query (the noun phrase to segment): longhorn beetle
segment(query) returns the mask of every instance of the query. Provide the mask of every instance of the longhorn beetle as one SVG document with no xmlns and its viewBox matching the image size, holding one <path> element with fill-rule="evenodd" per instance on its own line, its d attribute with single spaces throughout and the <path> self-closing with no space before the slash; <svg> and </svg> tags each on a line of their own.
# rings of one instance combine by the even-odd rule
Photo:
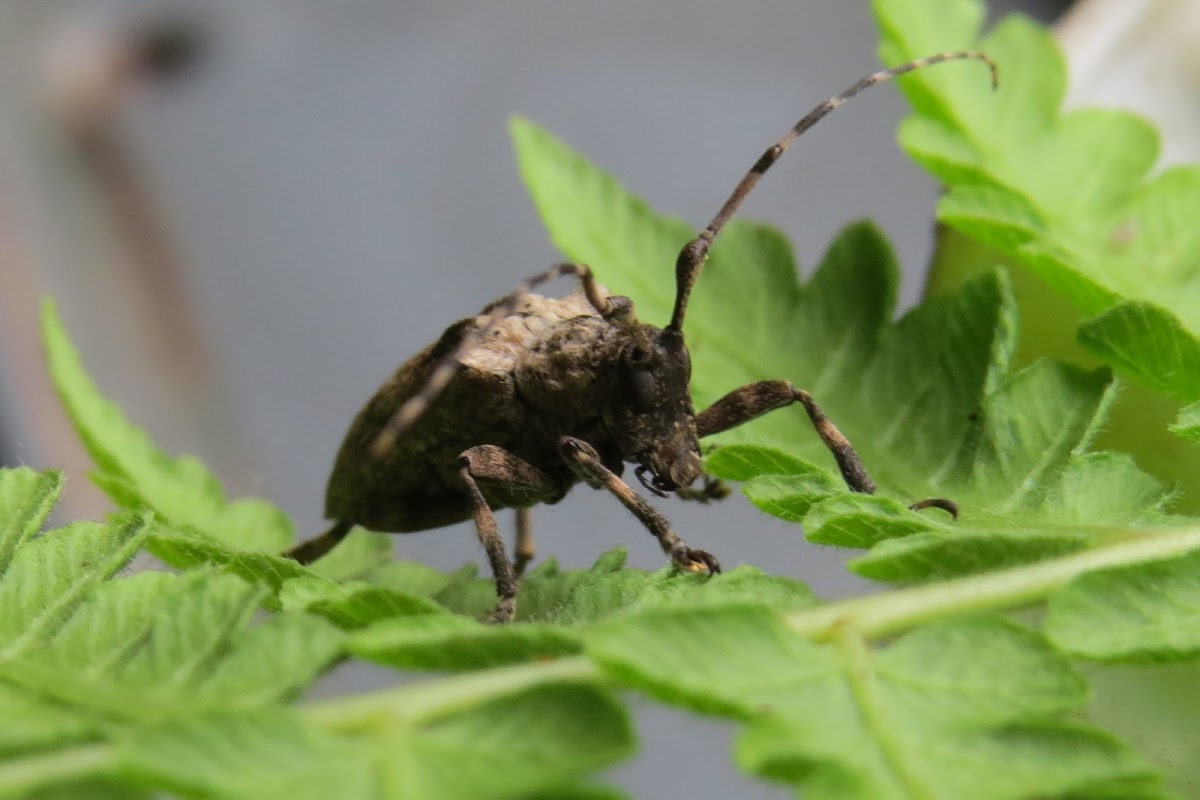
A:
<svg viewBox="0 0 1200 800">
<path fill-rule="evenodd" d="M 409 532 L 434 528 L 472 518 L 494 575 L 499 602 L 490 619 L 501 623 L 514 618 L 519 576 L 535 552 L 528 515 L 531 505 L 559 502 L 578 481 L 610 492 L 649 530 L 675 565 L 683 570 L 720 572 L 718 560 L 709 553 L 689 547 L 660 513 L 620 478 L 625 462 L 636 463 L 635 475 L 650 493 L 706 500 L 724 495 L 723 486 L 705 476 L 702 489 L 688 488 L 703 475 L 699 440 L 798 402 L 803 406 L 851 490 L 871 494 L 877 489 L 852 446 L 807 392 L 781 380 L 764 380 L 734 390 L 697 415 L 689 394 L 690 359 L 682 330 L 690 292 L 717 236 L 770 166 L 811 126 L 860 91 L 905 73 L 945 61 L 969 59 L 984 61 L 997 85 L 996 65 L 982 52 L 945 52 L 872 74 L 814 108 L 757 159 L 707 227 L 681 249 L 676 262 L 676 293 L 672 317 L 664 329 L 637 320 L 630 298 L 606 293 L 585 264 L 562 263 L 524 281 L 515 291 L 447 329 L 439 340 L 405 362 L 381 387 L 354 420 L 341 447 L 326 492 L 326 516 L 336 522 L 327 532 L 295 548 L 287 555 L 305 565 L 325 555 L 357 524 L 380 531 Z M 516 563 L 509 560 L 492 511 L 506 506 L 517 509 Z M 568 274 L 580 280 L 581 290 L 561 300 L 530 293 L 540 284 Z M 937 507 L 957 516 L 955 503 L 936 497 L 913 504 L 912 509 Z"/>
</svg>

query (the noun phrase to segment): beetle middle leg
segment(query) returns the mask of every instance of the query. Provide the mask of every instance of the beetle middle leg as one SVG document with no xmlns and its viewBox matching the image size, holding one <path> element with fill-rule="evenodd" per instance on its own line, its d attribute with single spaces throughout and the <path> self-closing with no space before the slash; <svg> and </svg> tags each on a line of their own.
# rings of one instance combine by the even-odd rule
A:
<svg viewBox="0 0 1200 800">
<path fill-rule="evenodd" d="M 672 529 L 668 520 L 611 470 L 604 466 L 597 451 L 584 441 L 568 436 L 559 438 L 559 450 L 567 465 L 585 482 L 594 488 L 607 490 L 632 513 L 658 541 L 662 549 L 678 568 L 688 571 L 703 571 L 716 574 L 721 571 L 719 563 L 715 557 L 705 551 L 692 548 Z"/>
<path fill-rule="evenodd" d="M 799 402 L 805 409 L 822 441 L 834 456 L 842 476 L 849 488 L 857 492 L 873 494 L 877 486 L 868 474 L 862 461 L 849 441 L 819 407 L 807 391 L 795 388 L 789 381 L 773 380 L 753 383 L 733 390 L 696 416 L 697 435 L 701 438 L 736 427 L 766 413 Z M 932 507 L 941 508 L 957 518 L 958 506 L 952 501 L 941 498 L 931 498 L 910 505 L 913 510 Z"/>
<path fill-rule="evenodd" d="M 465 450 L 459 457 L 459 474 L 472 506 L 472 513 L 477 535 L 486 552 L 495 581 L 499 601 L 490 619 L 495 622 L 509 622 L 515 615 L 519 572 L 509 559 L 493 513 L 476 481 L 493 482 L 501 485 L 511 494 L 517 494 L 530 503 L 544 502 L 560 495 L 561 489 L 556 482 L 540 470 L 502 448 L 492 445 L 482 445 Z M 522 543 L 518 537 L 518 552 Z"/>
</svg>

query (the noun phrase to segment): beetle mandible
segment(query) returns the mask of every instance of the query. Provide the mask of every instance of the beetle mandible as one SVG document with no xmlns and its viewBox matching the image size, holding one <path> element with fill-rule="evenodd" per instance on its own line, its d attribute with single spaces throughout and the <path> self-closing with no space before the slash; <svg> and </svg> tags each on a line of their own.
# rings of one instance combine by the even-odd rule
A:
<svg viewBox="0 0 1200 800">
<path fill-rule="evenodd" d="M 676 292 L 672 317 L 664 329 L 637 320 L 630 298 L 606 293 L 585 264 L 562 263 L 524 281 L 514 292 L 489 304 L 479 315 L 456 322 L 435 342 L 400 366 L 355 418 L 339 451 L 326 491 L 326 515 L 335 525 L 287 554 L 305 565 L 325 555 L 357 524 L 377 531 L 412 532 L 472 519 L 494 575 L 499 602 L 490 619 L 501 623 L 514 618 L 519 578 L 534 552 L 528 512 L 533 505 L 558 502 L 579 481 L 611 493 L 648 529 L 674 564 L 682 570 L 720 572 L 719 562 L 711 554 L 688 546 L 666 519 L 621 478 L 625 462 L 636 464 L 635 475 L 650 493 L 701 499 L 723 496 L 725 488 L 703 475 L 699 440 L 795 403 L 801 403 L 851 491 L 873 493 L 876 488 L 855 450 L 807 392 L 781 380 L 763 380 L 735 389 L 697 415 L 689 393 L 690 359 L 682 331 L 689 295 L 715 239 L 762 176 L 802 133 L 858 92 L 905 73 L 941 62 L 969 59 L 985 62 L 997 84 L 995 63 L 978 51 L 943 52 L 870 75 L 815 107 L 757 159 L 705 229 L 683 247 L 676 261 Z M 508 557 L 492 511 L 507 507 L 517 509 L 516 562 Z M 582 289 L 561 300 L 533 294 L 532 288 L 561 276 L 576 276 Z M 955 503 L 935 497 L 912 504 L 913 509 L 937 507 L 957 516 Z M 703 476 L 703 489 L 688 488 Z"/>
</svg>

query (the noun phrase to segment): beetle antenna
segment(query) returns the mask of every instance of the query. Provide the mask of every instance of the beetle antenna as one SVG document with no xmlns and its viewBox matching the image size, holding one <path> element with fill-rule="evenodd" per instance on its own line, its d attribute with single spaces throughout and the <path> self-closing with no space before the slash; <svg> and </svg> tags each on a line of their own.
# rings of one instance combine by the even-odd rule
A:
<svg viewBox="0 0 1200 800">
<path fill-rule="evenodd" d="M 968 59 L 984 62 L 990 69 L 993 89 L 998 87 L 998 71 L 996 65 L 987 55 L 977 51 L 955 51 L 939 53 L 866 76 L 839 94 L 824 101 L 799 120 L 787 133 L 764 152 L 744 176 L 707 227 L 683 247 L 676 261 L 676 275 L 677 289 L 673 314 L 667 329 L 681 330 L 691 290 L 707 258 L 709 249 L 715 239 L 765 173 L 801 135 L 832 111 L 863 90 L 909 72 L 943 62 Z"/>
</svg>

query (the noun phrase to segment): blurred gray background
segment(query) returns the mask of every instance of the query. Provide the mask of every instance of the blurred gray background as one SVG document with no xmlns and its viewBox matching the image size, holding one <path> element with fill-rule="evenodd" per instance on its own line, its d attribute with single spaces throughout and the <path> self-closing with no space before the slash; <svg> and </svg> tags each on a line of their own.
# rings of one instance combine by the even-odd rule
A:
<svg viewBox="0 0 1200 800">
<path fill-rule="evenodd" d="M 281 504 L 304 537 L 321 529 L 324 480 L 347 423 L 387 373 L 449 325 L 557 259 L 518 180 L 505 128 L 509 114 L 525 114 L 555 132 L 660 210 L 705 224 L 753 158 L 809 107 L 876 68 L 875 33 L 866 2 L 618 0 L 590 3 L 520 0 L 509 3 L 257 0 L 52 2 L 11 0 L 0 5 L 0 450 L 4 463 L 67 467 L 71 481 L 61 518 L 102 515 L 107 504 L 85 481 L 87 466 L 42 373 L 36 323 L 37 300 L 52 295 L 92 374 L 109 395 L 168 452 L 191 452 L 206 461 L 233 495 L 258 494 Z M 903 306 L 917 298 L 932 240 L 931 216 L 938 189 L 898 153 L 893 134 L 904 105 L 891 86 L 854 101 L 804 138 L 748 202 L 744 215 L 776 224 L 789 234 L 806 273 L 838 229 L 853 219 L 873 217 L 892 238 L 904 267 Z M 795 529 L 759 514 L 738 495 L 717 506 L 659 502 L 691 544 L 716 552 L 728 567 L 747 562 L 805 580 L 825 598 L 867 590 L 841 568 L 843 553 L 806 546 Z M 740 779 L 728 760 L 728 728 L 637 703 L 645 754 L 612 776 L 636 796 L 781 797 L 787 793 Z M 663 562 L 656 545 L 609 497 L 581 488 L 559 506 L 535 511 L 540 553 L 579 568 L 616 543 L 628 545 L 633 565 L 655 568 Z M 400 555 L 447 569 L 481 556 L 469 525 L 397 538 Z M 395 678 L 363 668 L 338 672 L 322 692 L 353 690 Z M 1017 8 L 1051 20 L 1066 3 L 991 2 L 994 17 Z M 648 265 L 670 282 L 672 264 Z"/>
</svg>

